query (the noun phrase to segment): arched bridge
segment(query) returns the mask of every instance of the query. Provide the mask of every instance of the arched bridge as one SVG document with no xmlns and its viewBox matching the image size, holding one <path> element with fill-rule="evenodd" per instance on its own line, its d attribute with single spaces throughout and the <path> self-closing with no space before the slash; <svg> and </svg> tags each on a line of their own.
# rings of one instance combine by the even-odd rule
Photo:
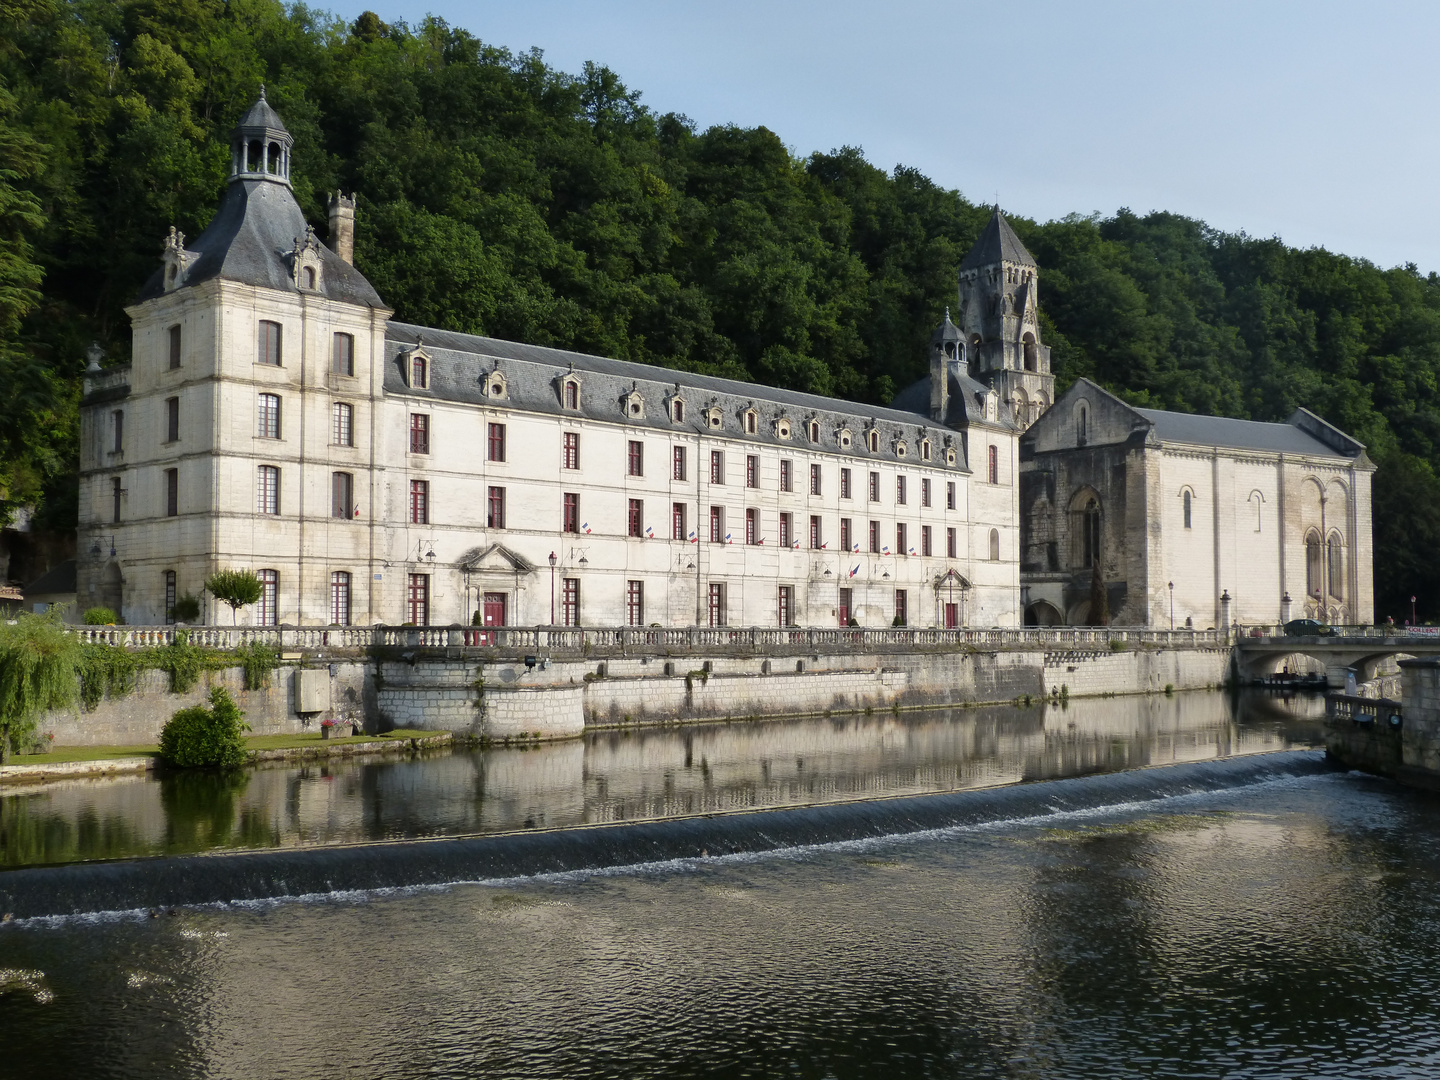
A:
<svg viewBox="0 0 1440 1080">
<path fill-rule="evenodd" d="M 1362 682 L 1375 678 L 1377 669 L 1383 661 L 1400 656 L 1440 656 L 1440 635 L 1412 634 L 1386 628 L 1338 628 L 1335 636 L 1301 636 L 1273 635 L 1253 637 L 1243 635 L 1235 637 L 1236 661 L 1242 678 L 1255 678 L 1276 673 L 1286 657 L 1298 654 L 1315 659 L 1325 665 L 1328 684 L 1333 688 L 1344 687 L 1348 671 L 1353 671 L 1357 681 Z"/>
</svg>

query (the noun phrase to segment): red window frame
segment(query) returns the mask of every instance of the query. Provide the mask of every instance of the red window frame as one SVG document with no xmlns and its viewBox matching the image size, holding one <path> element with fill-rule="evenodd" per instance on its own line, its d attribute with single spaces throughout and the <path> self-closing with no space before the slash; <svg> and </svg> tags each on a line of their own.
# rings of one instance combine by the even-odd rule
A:
<svg viewBox="0 0 1440 1080">
<path fill-rule="evenodd" d="M 627 580 L 626 603 L 627 625 L 634 626 L 644 626 L 644 582 L 639 580 Z"/>
<path fill-rule="evenodd" d="M 429 524 L 430 518 L 429 493 L 429 482 L 425 480 L 410 480 L 410 523 L 415 524 Z"/>
<path fill-rule="evenodd" d="M 779 543 L 781 547 L 786 549 L 790 548 L 793 540 L 793 515 L 787 511 L 779 514 Z"/>
<path fill-rule="evenodd" d="M 781 459 L 780 464 L 780 468 L 779 489 L 783 492 L 791 492 L 793 488 L 792 467 L 792 463 L 790 459 Z"/>
<path fill-rule="evenodd" d="M 746 460 L 746 487 L 753 489 L 758 488 L 758 456 L 754 455 L 747 455 Z"/>
<path fill-rule="evenodd" d="M 430 614 L 430 575 L 413 573 L 408 575 L 407 592 L 407 621 L 417 626 L 428 626 Z"/>
<path fill-rule="evenodd" d="M 487 454 L 488 460 L 496 462 L 504 462 L 506 458 L 506 429 L 504 423 L 490 422 L 487 427 Z"/>
<path fill-rule="evenodd" d="M 505 488 L 500 486 L 489 486 L 487 492 L 487 527 L 495 529 L 506 529 Z"/>
<path fill-rule="evenodd" d="M 579 434 L 575 432 L 564 432 L 562 436 L 562 468 L 574 470 L 579 468 Z"/>
<path fill-rule="evenodd" d="M 724 485 L 724 458 L 723 451 L 712 450 L 710 457 L 710 483 L 714 485 Z"/>
<path fill-rule="evenodd" d="M 811 515 L 809 523 L 809 536 L 811 549 L 820 549 L 822 542 L 821 519 L 820 515 Z"/>
<path fill-rule="evenodd" d="M 672 478 L 679 481 L 686 480 L 687 469 L 686 452 L 686 446 L 674 446 L 672 454 Z"/>
<path fill-rule="evenodd" d="M 852 483 L 852 478 L 851 469 L 843 467 L 840 471 L 840 498 L 845 499 L 851 499 Z"/>
<path fill-rule="evenodd" d="M 572 626 L 580 626 L 580 583 L 578 578 L 568 578 L 562 578 L 561 601 L 561 625 Z"/>
<path fill-rule="evenodd" d="M 578 533 L 580 525 L 579 502 L 579 493 L 565 492 L 562 496 L 562 531 L 566 533 Z"/>
<path fill-rule="evenodd" d="M 627 519 L 629 537 L 643 537 L 643 500 L 637 499 L 629 499 Z"/>
<path fill-rule="evenodd" d="M 410 418 L 409 441 L 409 452 L 413 454 L 430 454 L 430 427 L 428 414 L 420 413 L 411 413 Z"/>
<path fill-rule="evenodd" d="M 987 447 L 987 457 L 988 467 L 987 472 L 988 478 L 988 482 L 994 484 L 998 484 L 998 449 L 994 444 Z"/>
<path fill-rule="evenodd" d="M 710 543 L 724 544 L 724 511 L 722 506 L 711 506 L 709 515 L 710 527 Z"/>
<path fill-rule="evenodd" d="M 637 440 L 629 440 L 627 448 L 627 475 L 639 477 L 644 475 L 644 443 Z"/>
<path fill-rule="evenodd" d="M 745 544 L 750 545 L 757 545 L 759 540 L 758 531 L 758 510 L 751 508 L 745 511 Z"/>
<path fill-rule="evenodd" d="M 336 571 L 331 573 L 331 600 L 330 621 L 332 625 L 348 626 L 351 622 L 351 574 L 346 571 Z"/>
</svg>

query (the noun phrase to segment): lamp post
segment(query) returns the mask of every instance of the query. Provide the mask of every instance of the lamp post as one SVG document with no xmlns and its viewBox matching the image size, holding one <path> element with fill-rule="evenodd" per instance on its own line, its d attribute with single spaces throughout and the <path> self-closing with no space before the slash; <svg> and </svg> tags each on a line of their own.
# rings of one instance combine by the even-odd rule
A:
<svg viewBox="0 0 1440 1080">
<path fill-rule="evenodd" d="M 107 537 L 103 535 L 97 537 L 90 550 L 90 554 L 94 557 L 98 558 L 102 557 L 103 553 L 101 542 L 103 540 L 108 540 L 109 553 L 109 557 L 113 558 L 116 556 L 115 539 L 113 535 Z"/>
<path fill-rule="evenodd" d="M 1412 595 L 1411 599 L 1412 605 L 1412 616 L 1411 625 L 1414 626 L 1418 624 L 1416 612 L 1416 603 L 1417 599 L 1416 595 Z"/>
<path fill-rule="evenodd" d="M 555 569 L 557 561 L 557 554 L 553 551 L 548 555 L 548 560 L 550 567 L 550 586 L 550 626 L 555 625 Z"/>
<path fill-rule="evenodd" d="M 1170 611 L 1170 629 L 1172 633 L 1174 629 L 1174 585 L 1173 580 L 1168 583 Z"/>
</svg>

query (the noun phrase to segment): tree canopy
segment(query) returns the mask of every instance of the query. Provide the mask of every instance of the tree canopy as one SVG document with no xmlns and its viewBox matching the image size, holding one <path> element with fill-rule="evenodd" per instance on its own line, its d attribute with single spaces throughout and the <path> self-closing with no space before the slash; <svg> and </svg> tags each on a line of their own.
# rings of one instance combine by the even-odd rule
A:
<svg viewBox="0 0 1440 1080">
<path fill-rule="evenodd" d="M 228 169 L 228 132 L 261 86 L 294 135 L 295 192 L 311 221 L 324 223 L 326 191 L 358 193 L 356 263 L 402 320 L 880 402 L 924 372 L 927 338 L 954 293 L 957 268 L 990 211 L 905 166 L 884 172 L 853 146 L 799 157 L 767 128 L 698 127 L 683 116 L 654 110 L 601 64 L 573 74 L 550 69 L 539 52 L 510 53 L 433 17 L 413 27 L 365 13 L 350 26 L 323 12 L 277 0 L 11 0 L 0 9 L 0 444 L 0 515 L 30 503 L 53 529 L 75 526 L 77 399 L 85 345 L 98 339 L 115 362 L 128 358 L 127 304 L 157 263 L 160 241 L 172 224 L 195 236 L 212 216 Z M 1377 613 L 1401 615 L 1416 592 L 1426 613 L 1440 615 L 1440 565 L 1425 554 L 1440 535 L 1440 278 L 1212 228 L 1176 214 L 1119 212 L 1042 222 L 1010 218 L 1041 267 L 1041 315 L 1061 388 L 1086 375 L 1139 404 L 1275 421 L 1303 404 L 1366 442 L 1375 461 Z"/>
</svg>

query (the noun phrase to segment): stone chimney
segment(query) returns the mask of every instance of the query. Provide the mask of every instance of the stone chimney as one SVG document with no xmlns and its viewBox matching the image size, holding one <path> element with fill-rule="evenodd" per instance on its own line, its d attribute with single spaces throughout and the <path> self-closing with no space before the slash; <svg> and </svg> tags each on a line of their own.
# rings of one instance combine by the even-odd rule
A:
<svg viewBox="0 0 1440 1080">
<path fill-rule="evenodd" d="M 930 356 L 930 414 L 933 421 L 940 424 L 945 424 L 949 406 L 949 380 L 952 365 L 963 355 L 963 339 L 958 329 L 952 322 L 947 308 L 944 321 L 932 336 Z"/>
<path fill-rule="evenodd" d="M 328 204 L 329 218 L 329 239 L 332 250 L 348 264 L 353 264 L 355 209 L 355 200 L 353 196 L 348 197 L 338 191 L 330 195 Z"/>
</svg>

